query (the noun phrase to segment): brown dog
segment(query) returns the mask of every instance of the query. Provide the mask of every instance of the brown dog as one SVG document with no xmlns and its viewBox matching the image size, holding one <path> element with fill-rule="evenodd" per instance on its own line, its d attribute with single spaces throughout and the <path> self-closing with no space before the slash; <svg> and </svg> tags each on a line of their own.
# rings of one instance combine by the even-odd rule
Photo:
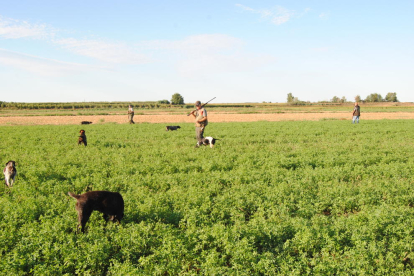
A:
<svg viewBox="0 0 414 276">
<path fill-rule="evenodd" d="M 86 147 L 87 145 L 87 140 L 85 132 L 86 131 L 82 129 L 81 131 L 80 129 L 80 135 L 78 141 L 78 145 L 81 145 L 83 143 Z"/>
<path fill-rule="evenodd" d="M 96 210 L 103 213 L 103 217 L 106 221 L 110 220 L 115 222 L 116 221 L 120 222 L 124 215 L 124 202 L 122 197 L 119 193 L 106 191 L 92 191 L 79 195 L 68 192 L 69 195 L 77 200 L 76 207 L 78 214 L 78 231 L 80 226 L 82 232 L 84 232 L 86 224 L 93 210 Z"/>
<path fill-rule="evenodd" d="M 5 183 L 8 187 L 12 187 L 13 183 L 14 184 L 16 173 L 17 175 L 17 171 L 15 167 L 15 161 L 10 160 L 10 161 L 7 162 L 5 167 L 3 171 L 5 178 Z"/>
</svg>

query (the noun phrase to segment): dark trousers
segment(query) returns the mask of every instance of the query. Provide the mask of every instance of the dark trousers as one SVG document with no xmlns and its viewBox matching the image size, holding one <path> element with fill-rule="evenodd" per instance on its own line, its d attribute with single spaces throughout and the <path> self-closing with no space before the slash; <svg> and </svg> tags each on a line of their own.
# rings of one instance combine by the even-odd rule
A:
<svg viewBox="0 0 414 276">
<path fill-rule="evenodd" d="M 198 142 L 201 142 L 204 137 L 203 135 L 204 133 L 205 126 L 200 126 L 202 127 L 196 127 L 196 138 Z"/>
<path fill-rule="evenodd" d="M 128 115 L 128 119 L 130 124 L 134 124 L 133 117 L 134 117 L 134 113 L 129 113 Z"/>
</svg>

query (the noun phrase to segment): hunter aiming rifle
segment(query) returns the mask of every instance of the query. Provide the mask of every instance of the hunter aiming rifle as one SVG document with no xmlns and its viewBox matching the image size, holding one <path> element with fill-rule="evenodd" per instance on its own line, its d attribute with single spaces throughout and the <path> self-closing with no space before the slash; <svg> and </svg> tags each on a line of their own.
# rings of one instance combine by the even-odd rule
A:
<svg viewBox="0 0 414 276">
<path fill-rule="evenodd" d="M 204 104 L 200 106 L 202 107 L 199 108 L 202 108 L 210 102 L 216 98 L 215 96 L 214 98 L 213 98 Z M 190 115 L 198 109 L 196 109 L 194 110 L 187 115 L 188 117 Z"/>
</svg>

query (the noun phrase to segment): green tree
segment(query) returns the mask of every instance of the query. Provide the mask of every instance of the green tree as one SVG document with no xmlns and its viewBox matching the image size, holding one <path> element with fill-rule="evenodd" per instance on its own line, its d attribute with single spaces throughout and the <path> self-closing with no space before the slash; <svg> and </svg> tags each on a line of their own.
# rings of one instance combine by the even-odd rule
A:
<svg viewBox="0 0 414 276">
<path fill-rule="evenodd" d="M 397 93 L 395 92 L 391 92 L 387 93 L 387 94 L 385 98 L 385 101 L 390 102 L 398 102 L 397 95 Z"/>
<path fill-rule="evenodd" d="M 287 96 L 287 103 L 293 103 L 295 98 L 294 97 L 292 93 L 288 93 Z"/>
<path fill-rule="evenodd" d="M 178 93 L 176 93 L 172 95 L 171 104 L 176 105 L 184 104 L 184 98 Z"/>
<path fill-rule="evenodd" d="M 340 102 L 340 98 L 336 96 L 334 96 L 331 100 L 331 102 L 335 103 L 339 103 Z"/>
<path fill-rule="evenodd" d="M 367 102 L 382 102 L 383 100 L 382 96 L 380 94 L 376 93 L 371 93 L 373 94 L 368 95 L 366 99 L 364 100 Z"/>
<path fill-rule="evenodd" d="M 360 102 L 361 100 L 361 99 L 360 95 L 356 95 L 358 96 L 355 96 L 355 102 Z"/>
<path fill-rule="evenodd" d="M 171 103 L 167 100 L 165 99 L 163 100 L 159 100 L 158 103 L 161 104 L 169 104 Z"/>
<path fill-rule="evenodd" d="M 346 103 L 347 101 L 345 96 L 343 96 L 340 101 L 340 103 Z"/>
</svg>

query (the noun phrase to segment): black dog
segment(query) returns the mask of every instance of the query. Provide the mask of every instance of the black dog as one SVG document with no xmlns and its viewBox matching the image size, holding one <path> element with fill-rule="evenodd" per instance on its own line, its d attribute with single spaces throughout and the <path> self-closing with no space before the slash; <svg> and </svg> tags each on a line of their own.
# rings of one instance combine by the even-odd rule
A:
<svg viewBox="0 0 414 276">
<path fill-rule="evenodd" d="M 90 121 L 82 121 L 81 124 L 83 125 L 92 124 L 92 122 Z"/>
<path fill-rule="evenodd" d="M 12 187 L 13 183 L 14 184 L 16 173 L 17 175 L 17 171 L 15 167 L 15 161 L 14 161 L 11 160 L 6 163 L 6 166 L 3 171 L 5 178 L 5 183 L 8 187 Z"/>
<path fill-rule="evenodd" d="M 86 147 L 87 145 L 87 140 L 85 132 L 86 131 L 82 129 L 81 131 L 80 129 L 80 135 L 78 141 L 78 145 L 81 145 L 83 143 Z"/>
<path fill-rule="evenodd" d="M 69 195 L 77 200 L 76 207 L 78 214 L 78 231 L 80 226 L 82 232 L 84 232 L 86 224 L 92 212 L 92 211 L 96 210 L 103 213 L 103 217 L 106 221 L 110 220 L 114 222 L 116 221 L 121 222 L 124 215 L 124 202 L 122 197 L 119 193 L 106 191 L 91 191 L 80 195 L 78 195 L 68 192 Z"/>
<path fill-rule="evenodd" d="M 166 126 L 166 131 L 172 130 L 170 131 L 177 130 L 182 127 L 178 126 Z"/>
</svg>

